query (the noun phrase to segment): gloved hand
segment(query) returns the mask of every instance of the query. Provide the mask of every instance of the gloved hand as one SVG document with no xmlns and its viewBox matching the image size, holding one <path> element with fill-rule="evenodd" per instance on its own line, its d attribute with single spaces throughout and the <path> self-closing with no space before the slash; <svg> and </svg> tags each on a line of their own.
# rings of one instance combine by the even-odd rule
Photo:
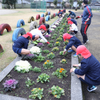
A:
<svg viewBox="0 0 100 100">
<path fill-rule="evenodd" d="M 48 41 L 47 44 L 50 44 Z"/>
<path fill-rule="evenodd" d="M 77 16 L 76 19 L 80 18 L 80 16 Z"/>
</svg>

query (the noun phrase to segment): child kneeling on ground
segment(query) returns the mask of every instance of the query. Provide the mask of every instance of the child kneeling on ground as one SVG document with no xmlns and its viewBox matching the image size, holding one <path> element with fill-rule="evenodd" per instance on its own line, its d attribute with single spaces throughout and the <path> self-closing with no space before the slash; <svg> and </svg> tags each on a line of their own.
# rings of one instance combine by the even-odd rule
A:
<svg viewBox="0 0 100 100">
<path fill-rule="evenodd" d="M 67 50 L 68 50 L 68 53 L 69 52 L 76 52 L 76 48 L 80 45 L 82 45 L 80 40 L 74 36 L 71 35 L 67 33 L 63 34 L 63 36 L 64 42 L 66 40 L 70 41 L 69 42 L 66 47 L 63 53 L 64 54 L 65 54 Z M 72 56 L 77 57 L 76 53 Z M 71 50 L 69 50 L 68 49 L 71 48 Z"/>
<path fill-rule="evenodd" d="M 74 72 L 81 81 L 87 84 L 88 84 L 87 90 L 90 92 L 91 92 L 97 89 L 96 85 L 100 85 L 100 64 L 98 60 L 94 57 L 84 45 L 79 45 L 81 46 L 78 46 L 76 50 L 76 54 L 82 59 L 81 64 L 81 68 L 80 69 L 72 68 L 71 67 L 70 72 Z M 72 66 L 74 66 L 78 67 L 79 65 L 80 64 L 75 64 Z"/>
</svg>

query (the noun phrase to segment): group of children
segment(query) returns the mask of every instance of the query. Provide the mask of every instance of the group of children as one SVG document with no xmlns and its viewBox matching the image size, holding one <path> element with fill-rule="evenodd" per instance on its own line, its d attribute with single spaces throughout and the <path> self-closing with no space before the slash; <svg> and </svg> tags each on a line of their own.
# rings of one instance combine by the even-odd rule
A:
<svg viewBox="0 0 100 100">
<path fill-rule="evenodd" d="M 76 57 L 78 55 L 81 60 L 81 63 L 79 64 L 75 64 L 72 66 L 79 67 L 80 65 L 80 69 L 75 68 L 71 68 L 70 71 L 70 73 L 74 72 L 77 76 L 79 79 L 80 80 L 88 85 L 87 89 L 90 93 L 91 92 L 97 89 L 97 87 L 95 86 L 100 85 L 100 65 L 99 61 L 95 58 L 85 46 L 85 44 L 89 41 L 87 35 L 86 31 L 87 31 L 88 28 L 91 23 L 91 18 L 93 17 L 91 9 L 88 5 L 88 1 L 87 0 L 83 0 L 83 4 L 84 8 L 83 15 L 79 16 L 78 16 L 76 17 L 76 16 L 74 12 L 73 14 L 70 10 L 70 14 L 66 17 L 71 17 L 72 14 L 72 17 L 73 20 L 71 20 L 71 18 L 67 18 L 68 22 L 69 25 L 70 23 L 71 29 L 72 27 L 71 23 L 72 25 L 73 23 L 77 26 L 77 24 L 75 24 L 76 22 L 73 21 L 74 20 L 75 16 L 76 18 L 77 19 L 82 17 L 82 21 L 81 28 L 80 32 L 81 32 L 83 39 L 83 43 L 81 43 L 81 41 L 79 39 L 72 35 L 67 33 L 63 34 L 63 37 L 64 41 L 66 40 L 70 41 L 69 42 L 65 49 L 63 53 L 65 54 L 66 51 L 70 52 L 74 52 L 76 53 L 72 56 Z M 77 33 L 73 31 L 75 34 Z M 72 49 L 69 49 L 70 48 Z"/>
<path fill-rule="evenodd" d="M 74 72 L 80 80 L 84 82 L 89 85 L 87 88 L 88 91 L 91 92 L 97 89 L 96 85 L 99 85 L 100 83 L 100 74 L 99 76 L 100 70 L 100 64 L 98 60 L 94 57 L 84 45 L 83 46 L 81 42 L 77 37 L 73 36 L 78 33 L 77 23 L 74 18 L 78 19 L 78 18 L 82 17 L 81 33 L 83 38 L 83 44 L 85 44 L 88 40 L 86 32 L 91 22 L 92 14 L 90 7 L 88 6 L 88 2 L 87 0 L 83 0 L 84 9 L 83 14 L 82 16 L 78 16 L 76 17 L 75 13 L 74 13 L 71 11 L 68 12 L 71 13 L 67 16 L 67 20 L 69 25 L 70 25 L 70 34 L 67 33 L 63 34 L 63 37 L 64 41 L 68 40 L 69 42 L 64 50 L 63 54 L 67 53 L 66 52 L 66 51 L 70 52 L 74 52 L 76 53 L 72 56 L 76 57 L 77 55 L 82 59 L 81 64 L 75 64 L 76 67 L 81 66 L 81 68 L 80 69 L 72 68 L 71 67 L 70 72 Z M 22 54 L 26 55 L 30 54 L 30 50 L 27 49 L 28 47 L 29 40 L 33 40 L 34 41 L 38 39 L 38 38 L 42 38 L 47 44 L 50 44 L 44 36 L 45 31 L 46 33 L 47 31 L 50 36 L 49 25 L 47 24 L 42 24 L 36 29 L 32 30 L 26 34 L 23 35 L 18 38 L 14 43 L 12 47 L 13 51 L 19 55 L 20 57 Z M 62 12 L 61 9 L 58 14 L 59 17 L 61 17 L 63 13 L 64 11 L 65 13 L 65 8 Z M 68 18 L 69 16 L 72 18 Z"/>
</svg>

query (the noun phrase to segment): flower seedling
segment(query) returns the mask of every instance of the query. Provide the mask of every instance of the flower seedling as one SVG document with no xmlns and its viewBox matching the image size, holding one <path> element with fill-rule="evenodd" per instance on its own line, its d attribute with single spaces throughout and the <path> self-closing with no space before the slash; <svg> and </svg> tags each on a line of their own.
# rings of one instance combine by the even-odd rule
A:
<svg viewBox="0 0 100 100">
<path fill-rule="evenodd" d="M 44 50 L 41 52 L 46 53 L 44 54 L 51 52 L 48 50 Z"/>
<path fill-rule="evenodd" d="M 66 64 L 67 63 L 66 59 L 62 59 L 60 62 L 63 64 Z"/>
<path fill-rule="evenodd" d="M 10 80 L 6 80 L 5 83 L 3 83 L 4 88 L 5 92 L 14 90 L 15 89 L 18 87 L 18 81 L 14 79 L 8 79 Z"/>
<path fill-rule="evenodd" d="M 60 35 L 63 35 L 63 32 L 59 32 Z"/>
<path fill-rule="evenodd" d="M 47 62 L 44 62 L 43 67 L 46 69 L 55 67 L 53 65 L 53 64 L 54 63 L 49 60 L 45 61 Z"/>
<path fill-rule="evenodd" d="M 66 40 L 65 42 L 64 40 L 64 45 L 67 45 L 68 44 L 68 40 Z"/>
<path fill-rule="evenodd" d="M 58 86 L 53 85 L 50 89 L 49 92 L 49 93 L 53 95 L 54 97 L 59 99 L 61 96 L 61 95 L 65 95 L 65 93 L 64 89 Z"/>
<path fill-rule="evenodd" d="M 52 41 L 51 39 L 50 43 L 54 43 L 53 39 Z"/>
<path fill-rule="evenodd" d="M 52 39 L 56 39 L 56 36 L 53 36 Z"/>
<path fill-rule="evenodd" d="M 59 55 L 64 56 L 68 55 L 67 54 L 67 50 L 65 54 L 64 55 L 62 50 L 61 52 L 60 50 Z"/>
<path fill-rule="evenodd" d="M 50 76 L 45 73 L 42 73 L 42 74 L 38 76 L 37 81 L 37 82 L 46 83 L 44 82 L 49 82 Z"/>
<path fill-rule="evenodd" d="M 59 51 L 59 48 L 57 47 L 55 47 L 51 50 L 54 51 Z"/>
<path fill-rule="evenodd" d="M 38 43 L 37 46 L 39 47 L 43 47 L 45 45 L 42 43 Z"/>
<path fill-rule="evenodd" d="M 57 34 L 53 34 L 53 36 L 57 36 Z"/>
<path fill-rule="evenodd" d="M 67 71 L 63 68 L 59 68 L 54 72 L 51 74 L 54 75 L 58 77 L 59 78 L 61 78 L 66 77 L 66 73 Z"/>
<path fill-rule="evenodd" d="M 27 81 L 25 81 L 27 87 L 29 87 L 33 85 L 34 84 L 34 80 L 33 83 L 31 79 L 30 81 L 30 78 L 27 77 Z"/>
<path fill-rule="evenodd" d="M 49 48 L 53 47 L 53 44 L 49 43 L 51 44 L 48 44 L 48 47 L 51 47 Z"/>
<path fill-rule="evenodd" d="M 60 46 L 61 43 L 59 42 L 57 42 L 53 45 L 58 46 Z"/>
<path fill-rule="evenodd" d="M 55 39 L 58 41 L 62 41 L 62 38 L 58 37 L 60 38 Z"/>
<path fill-rule="evenodd" d="M 40 100 L 42 99 L 43 96 L 44 98 L 43 91 L 45 89 L 41 88 L 33 88 L 31 91 L 31 95 L 29 95 L 29 98 L 34 99 L 38 98 Z"/>
<path fill-rule="evenodd" d="M 55 56 L 56 55 L 52 52 L 48 54 L 47 57 L 49 59 L 53 59 Z"/>
<path fill-rule="evenodd" d="M 33 60 L 35 60 L 35 62 L 41 62 L 45 60 L 45 57 L 41 55 L 41 52 L 38 57 L 37 55 L 37 58 Z"/>
<path fill-rule="evenodd" d="M 41 72 L 41 68 L 39 68 L 35 66 L 32 70 L 33 71 L 37 73 L 40 73 Z"/>
<path fill-rule="evenodd" d="M 29 62 L 25 60 L 26 61 L 21 60 L 19 62 L 18 60 L 15 64 L 15 70 L 18 72 L 22 73 L 29 72 L 32 68 L 32 67 Z"/>
</svg>

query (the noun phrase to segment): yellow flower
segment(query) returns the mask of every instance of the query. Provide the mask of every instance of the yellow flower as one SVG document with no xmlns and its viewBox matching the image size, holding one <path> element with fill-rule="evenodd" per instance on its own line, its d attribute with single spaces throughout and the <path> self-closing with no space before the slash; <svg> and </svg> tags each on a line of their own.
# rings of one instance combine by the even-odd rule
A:
<svg viewBox="0 0 100 100">
<path fill-rule="evenodd" d="M 54 97 L 57 97 L 57 95 L 54 95 Z"/>
<path fill-rule="evenodd" d="M 47 62 L 43 63 L 46 64 L 47 64 Z"/>
<path fill-rule="evenodd" d="M 53 54 L 53 52 L 50 53 Z"/>
<path fill-rule="evenodd" d="M 38 89 L 41 90 L 41 88 Z"/>
<path fill-rule="evenodd" d="M 46 61 L 49 62 L 49 60 Z"/>
<path fill-rule="evenodd" d="M 34 89 L 30 90 L 33 91 L 34 91 Z"/>
</svg>

